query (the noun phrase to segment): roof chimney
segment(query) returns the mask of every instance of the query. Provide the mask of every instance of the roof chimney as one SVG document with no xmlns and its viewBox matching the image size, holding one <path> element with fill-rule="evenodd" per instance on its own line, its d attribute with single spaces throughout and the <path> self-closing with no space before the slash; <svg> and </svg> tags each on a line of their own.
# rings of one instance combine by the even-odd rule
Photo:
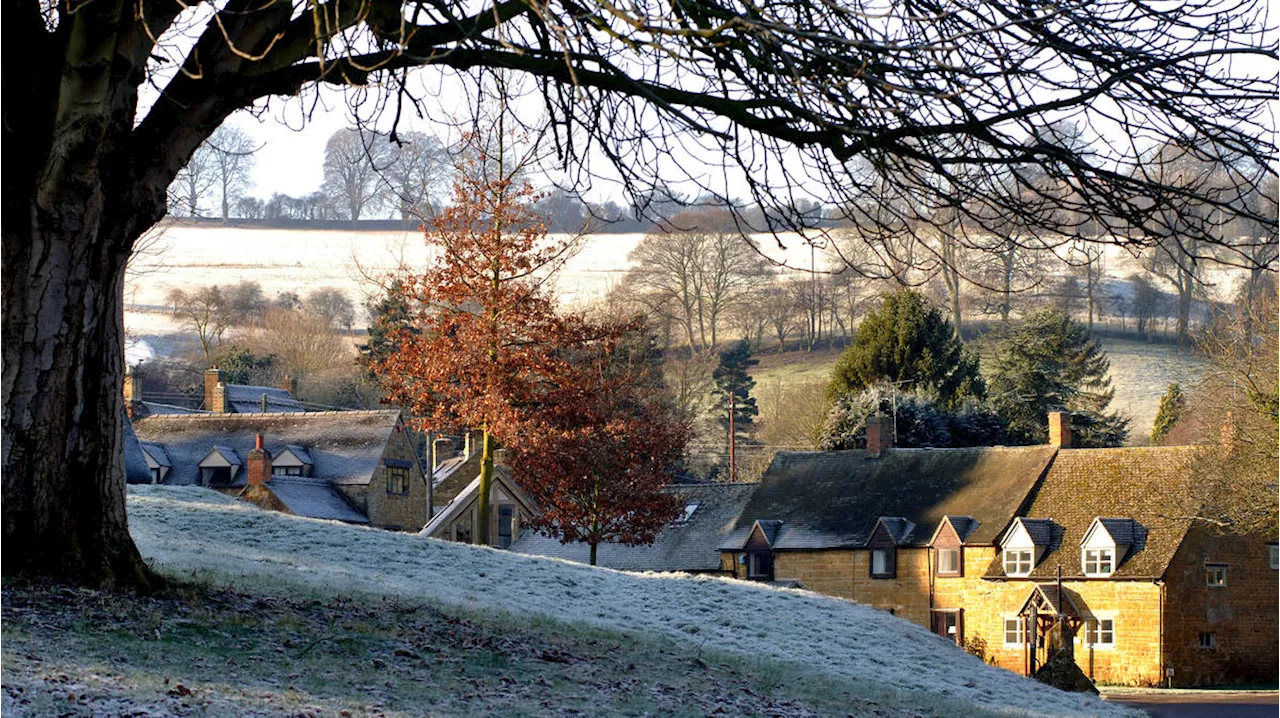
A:
<svg viewBox="0 0 1280 718">
<path fill-rule="evenodd" d="M 264 435 L 259 433 L 256 436 L 254 449 L 250 450 L 247 455 L 247 473 L 246 478 L 248 486 L 263 486 L 271 479 L 272 471 L 272 464 L 270 454 L 264 450 Z"/>
<path fill-rule="evenodd" d="M 132 367 L 126 366 L 123 388 L 123 396 L 127 415 L 130 420 L 137 418 L 141 408 L 142 392 L 142 378 L 134 373 Z"/>
<path fill-rule="evenodd" d="M 1057 411 L 1048 413 L 1049 433 L 1049 445 L 1059 448 L 1072 448 L 1072 429 L 1071 414 L 1067 412 Z"/>
<path fill-rule="evenodd" d="M 219 404 L 215 409 L 215 392 L 217 387 L 223 383 L 223 378 L 222 373 L 215 364 L 204 373 L 204 408 L 209 411 L 220 412 L 225 411 L 225 405 Z"/>
<path fill-rule="evenodd" d="M 297 391 L 297 380 L 287 373 L 286 373 L 280 383 L 280 388 L 290 393 L 291 396 L 296 395 Z"/>
<path fill-rule="evenodd" d="M 866 450 L 869 458 L 879 458 L 885 450 L 893 447 L 893 441 L 892 430 L 889 417 L 876 415 L 866 418 Z"/>
</svg>

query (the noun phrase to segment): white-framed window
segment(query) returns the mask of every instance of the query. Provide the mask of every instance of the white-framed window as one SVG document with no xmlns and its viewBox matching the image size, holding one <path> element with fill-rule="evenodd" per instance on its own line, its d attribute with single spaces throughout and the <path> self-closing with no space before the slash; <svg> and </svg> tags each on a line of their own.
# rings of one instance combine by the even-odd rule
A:
<svg viewBox="0 0 1280 718">
<path fill-rule="evenodd" d="M 303 467 L 299 466 L 273 466 L 273 469 L 272 473 L 276 475 L 293 476 L 302 476 L 303 472 Z"/>
<path fill-rule="evenodd" d="M 1224 564 L 1206 564 L 1206 585 L 1212 587 L 1227 587 L 1227 570 L 1228 566 Z"/>
<path fill-rule="evenodd" d="M 1268 546 L 1269 554 L 1269 565 L 1272 570 L 1280 569 L 1280 545 L 1275 544 L 1271 544 Z"/>
<path fill-rule="evenodd" d="M 1025 619 L 1020 616 L 1013 615 L 1003 617 L 1003 640 L 1005 647 L 1019 647 L 1023 645 L 1026 639 L 1025 625 Z"/>
<path fill-rule="evenodd" d="M 1096 548 L 1094 549 L 1084 549 L 1082 559 L 1085 576 L 1110 576 L 1114 570 L 1114 550 L 1109 548 Z"/>
<path fill-rule="evenodd" d="M 941 548 L 937 550 L 937 573 L 941 575 L 959 575 L 961 571 L 961 548 Z"/>
<path fill-rule="evenodd" d="M 1010 576 L 1025 576 L 1029 574 L 1033 567 L 1034 553 L 1034 549 L 1004 549 L 1003 554 L 1004 572 Z"/>
<path fill-rule="evenodd" d="M 1199 647 L 1203 649 L 1214 649 L 1216 646 L 1216 638 L 1214 633 L 1210 632 L 1199 632 Z"/>
<path fill-rule="evenodd" d="M 1083 636 L 1085 645 L 1100 649 L 1115 648 L 1115 618 L 1104 618 L 1100 617 L 1087 620 L 1084 627 Z"/>
</svg>

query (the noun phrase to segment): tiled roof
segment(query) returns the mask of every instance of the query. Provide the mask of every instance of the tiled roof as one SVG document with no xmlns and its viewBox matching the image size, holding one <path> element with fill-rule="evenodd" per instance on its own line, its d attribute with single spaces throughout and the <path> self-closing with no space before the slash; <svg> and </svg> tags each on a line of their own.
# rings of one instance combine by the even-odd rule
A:
<svg viewBox="0 0 1280 718">
<path fill-rule="evenodd" d="M 349 523 L 365 524 L 369 523 L 368 518 L 350 505 L 327 480 L 321 479 L 276 475 L 265 485 L 293 514 L 306 517 L 341 521 Z"/>
<path fill-rule="evenodd" d="M 917 525 L 903 538 L 906 545 L 925 545 L 944 515 L 966 515 L 977 523 L 965 540 L 972 544 L 993 544 L 1011 520 L 1050 462 L 1055 450 L 1049 446 L 1031 447 L 989 447 L 954 449 L 889 449 L 878 459 L 869 459 L 865 451 L 805 452 L 778 452 L 725 543 L 731 542 L 741 531 L 748 531 L 757 518 L 783 521 L 774 546 L 776 550 L 862 547 L 881 516 L 901 517 Z"/>
<path fill-rule="evenodd" d="M 314 462 L 309 452 L 305 447 L 295 444 L 289 444 L 282 447 L 289 451 L 304 464 L 313 464 Z"/>
<path fill-rule="evenodd" d="M 719 545 L 733 527 L 738 516 L 757 484 L 681 484 L 664 489 L 681 496 L 686 503 L 696 501 L 701 505 L 689 520 L 669 526 L 660 533 L 652 546 L 601 545 L 598 549 L 597 565 L 620 570 L 639 571 L 712 571 L 720 568 Z M 521 533 L 511 547 L 513 551 L 587 563 L 590 549 L 584 544 L 562 544 L 557 540 L 530 531 Z"/>
<path fill-rule="evenodd" d="M 171 467 L 172 465 L 166 453 L 161 445 L 152 443 L 141 443 L 141 447 L 145 452 L 154 461 L 159 465 L 165 467 Z"/>
<path fill-rule="evenodd" d="M 1169 507 L 1188 494 L 1191 480 L 1187 465 L 1198 449 L 1194 447 L 1127 447 L 1108 449 L 1069 449 L 1059 451 L 1042 484 L 1032 497 L 1025 515 L 1030 518 L 1051 519 L 1057 527 L 1048 551 L 1032 571 L 1030 580 L 1047 580 L 1055 577 L 1060 566 L 1064 578 L 1083 578 L 1080 541 L 1096 517 L 1134 518 L 1132 542 L 1128 552 L 1110 578 L 1154 579 L 1162 577 L 1191 524 L 1188 518 L 1170 515 Z M 1003 571 L 998 554 L 986 573 L 987 577 L 1002 577 Z"/>
<path fill-rule="evenodd" d="M 266 448 L 274 455 L 286 445 L 305 446 L 313 461 L 312 476 L 338 484 L 369 484 L 398 420 L 399 412 L 395 410 L 376 411 L 171 415 L 145 417 L 135 422 L 133 427 L 141 441 L 163 445 L 173 466 L 164 483 L 178 485 L 200 485 L 199 463 L 216 444 L 244 457 L 254 445 L 256 433 L 264 434 Z M 245 472 L 241 469 L 236 484 L 243 485 Z"/>
</svg>

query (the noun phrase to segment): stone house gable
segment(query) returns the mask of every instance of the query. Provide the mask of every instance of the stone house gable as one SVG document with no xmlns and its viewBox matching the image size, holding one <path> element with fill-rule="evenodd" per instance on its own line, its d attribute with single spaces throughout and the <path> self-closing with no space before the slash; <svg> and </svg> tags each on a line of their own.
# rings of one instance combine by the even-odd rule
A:
<svg viewBox="0 0 1280 718">
<path fill-rule="evenodd" d="M 537 507 L 512 479 L 509 470 L 504 467 L 496 467 L 491 486 L 491 516 L 489 520 L 489 533 L 492 547 L 509 549 L 521 533 L 522 527 L 536 515 Z M 419 533 L 434 538 L 472 544 L 476 536 L 475 526 L 480 519 L 478 515 L 478 500 L 480 493 L 480 478 L 478 475 L 446 505 L 440 508 L 437 512 Z"/>
</svg>

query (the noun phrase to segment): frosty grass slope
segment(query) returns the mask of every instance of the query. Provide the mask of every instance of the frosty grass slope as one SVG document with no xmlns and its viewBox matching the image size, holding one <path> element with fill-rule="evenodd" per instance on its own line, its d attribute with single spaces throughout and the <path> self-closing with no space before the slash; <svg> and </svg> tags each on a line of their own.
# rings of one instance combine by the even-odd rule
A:
<svg viewBox="0 0 1280 718">
<path fill-rule="evenodd" d="M 785 662 L 896 693 L 914 705 L 969 706 L 1008 715 L 1133 715 L 1121 707 L 1090 697 L 1064 693 L 985 664 L 915 624 L 864 606 L 803 591 L 772 588 L 717 578 L 625 573 L 371 529 L 266 512 L 207 490 L 189 487 L 131 486 L 128 507 L 131 530 L 145 558 L 162 573 L 242 589 L 326 595 L 382 595 L 471 611 L 496 611 L 613 631 L 664 636 L 694 651 L 699 649 Z"/>
</svg>

